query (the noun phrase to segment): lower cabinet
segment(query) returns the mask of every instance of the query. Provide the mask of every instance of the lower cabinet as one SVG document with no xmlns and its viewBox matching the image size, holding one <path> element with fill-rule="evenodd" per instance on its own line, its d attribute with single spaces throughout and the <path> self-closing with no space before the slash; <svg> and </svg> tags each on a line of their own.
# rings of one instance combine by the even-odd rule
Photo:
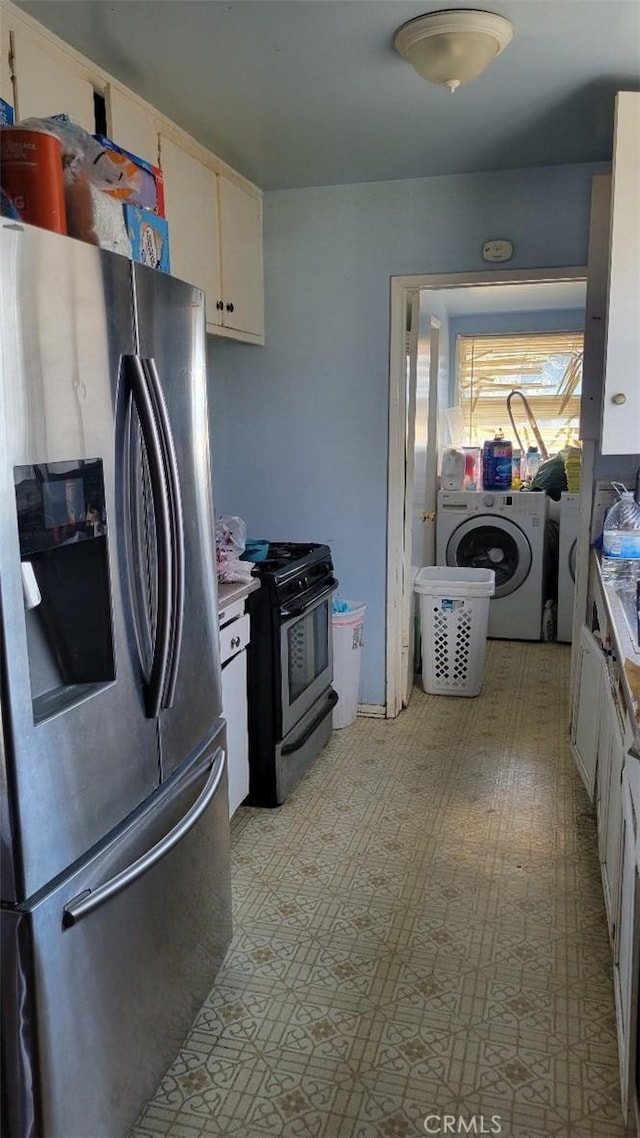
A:
<svg viewBox="0 0 640 1138">
<path fill-rule="evenodd" d="M 591 632 L 584 625 L 581 630 L 578 651 L 577 676 L 577 691 L 571 736 L 572 748 L 575 761 L 589 796 L 593 802 L 599 747 L 599 729 L 601 717 L 601 706 L 606 674 L 606 667 L 601 647 Z"/>
<path fill-rule="evenodd" d="M 625 760 L 624 740 L 613 695 L 608 688 L 603 699 L 601 731 L 598 752 L 598 785 L 601 789 L 598 802 L 599 847 L 604 897 L 611 940 L 615 944 L 619 916 L 622 831 L 622 773 Z"/>
<path fill-rule="evenodd" d="M 222 696 L 223 712 L 227 725 L 229 816 L 233 815 L 249 792 L 248 726 L 247 707 L 247 665 L 246 648 L 249 641 L 249 616 L 244 613 L 244 601 L 236 608 L 236 615 L 220 628 L 222 674 Z M 228 610 L 227 616 L 232 616 Z"/>
<path fill-rule="evenodd" d="M 640 853 L 640 762 L 630 759 L 637 767 L 626 767 L 621 785 L 622 827 L 621 837 L 619 922 L 614 947 L 614 986 L 616 1001 L 622 1103 L 625 1120 L 637 1124 L 640 1120 L 637 1115 L 640 1098 L 638 1039 L 638 1011 L 640 980 L 640 868 L 638 860 Z"/>
<path fill-rule="evenodd" d="M 612 949 L 622 1106 L 625 1122 L 631 1126 L 630 1133 L 640 1133 L 640 1070 L 638 1006 L 640 995 L 640 876 L 638 859 L 640 855 L 640 761 L 629 753 L 632 737 L 629 724 L 623 725 L 601 644 L 584 626 L 580 637 L 575 708 L 572 726 L 572 747 L 578 769 L 596 809 L 598 846 L 606 914 Z"/>
</svg>

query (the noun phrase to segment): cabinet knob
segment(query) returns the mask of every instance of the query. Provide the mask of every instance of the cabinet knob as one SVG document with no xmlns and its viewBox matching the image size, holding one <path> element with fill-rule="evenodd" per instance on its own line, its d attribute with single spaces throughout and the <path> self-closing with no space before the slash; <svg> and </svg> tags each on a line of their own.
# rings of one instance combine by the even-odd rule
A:
<svg viewBox="0 0 640 1138">
<path fill-rule="evenodd" d="M 626 401 L 626 394 L 622 393 L 616 393 L 612 398 L 612 402 L 617 405 L 623 405 Z"/>
<path fill-rule="evenodd" d="M 216 309 L 220 311 L 224 310 L 224 301 L 220 300 L 216 302 Z"/>
<path fill-rule="evenodd" d="M 231 639 L 230 644 L 231 648 L 235 648 L 239 647 L 241 643 L 241 639 L 240 636 L 236 636 Z"/>
<path fill-rule="evenodd" d="M 232 303 L 227 303 L 226 306 L 227 311 L 231 313 L 234 311 L 234 304 Z"/>
</svg>

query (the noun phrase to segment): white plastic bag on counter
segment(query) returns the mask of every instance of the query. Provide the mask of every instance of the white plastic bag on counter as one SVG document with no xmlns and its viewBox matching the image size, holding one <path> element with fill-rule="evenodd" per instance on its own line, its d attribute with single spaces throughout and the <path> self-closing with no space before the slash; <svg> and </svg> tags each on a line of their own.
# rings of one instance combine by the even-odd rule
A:
<svg viewBox="0 0 640 1138">
<path fill-rule="evenodd" d="M 228 583 L 233 582 L 248 583 L 252 580 L 251 571 L 253 567 L 253 562 L 238 559 L 232 552 L 218 549 L 216 553 L 217 569 L 218 581 Z"/>
<path fill-rule="evenodd" d="M 233 554 L 235 558 L 239 558 L 246 548 L 247 529 L 246 524 L 242 518 L 230 515 L 224 515 L 216 520 L 215 533 L 216 549 Z"/>
<path fill-rule="evenodd" d="M 218 580 L 222 582 L 233 582 L 250 583 L 253 562 L 240 560 L 240 556 L 245 550 L 247 533 L 246 524 L 241 517 L 229 515 L 224 515 L 216 520 L 215 529 L 216 553 Z"/>
</svg>

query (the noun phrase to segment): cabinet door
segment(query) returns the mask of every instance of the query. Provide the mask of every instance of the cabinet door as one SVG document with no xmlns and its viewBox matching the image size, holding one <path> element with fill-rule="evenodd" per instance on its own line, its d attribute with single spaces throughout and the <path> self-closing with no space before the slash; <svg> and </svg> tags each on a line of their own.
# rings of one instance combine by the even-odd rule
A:
<svg viewBox="0 0 640 1138">
<path fill-rule="evenodd" d="M 9 19 L 7 11 L 0 7 L 0 97 L 10 104 L 10 106 L 14 107 L 14 95 L 10 63 L 11 53 Z"/>
<path fill-rule="evenodd" d="M 637 316 L 640 311 L 640 210 L 638 206 L 638 187 L 640 183 L 640 92 L 619 92 L 616 99 L 612 189 L 611 239 L 610 251 L 605 374 L 601 453 L 637 454 L 638 448 L 638 424 L 640 420 L 640 387 L 635 369 L 629 362 L 640 359 L 640 323 Z"/>
<path fill-rule="evenodd" d="M 218 175 L 218 187 L 220 218 L 222 297 L 224 305 L 223 327 L 252 334 L 260 338 L 264 337 L 264 301 L 262 235 L 262 202 L 261 198 L 223 175 Z"/>
<path fill-rule="evenodd" d="M 158 165 L 158 128 L 154 115 L 136 100 L 132 98 L 122 90 L 109 83 L 105 96 L 109 137 L 120 146 L 154 165 Z"/>
<path fill-rule="evenodd" d="M 640 878 L 636 857 L 636 830 L 639 822 L 634 813 L 628 780 L 625 774 L 622 785 L 622 818 L 623 822 L 620 888 L 620 922 L 615 947 L 614 985 L 616 998 L 620 1074 L 623 1114 L 626 1121 L 636 1093 L 635 1083 L 637 1067 L 639 966 L 640 954 Z"/>
<path fill-rule="evenodd" d="M 77 71 L 70 60 L 42 37 L 17 23 L 12 29 L 16 99 L 16 118 L 45 117 L 59 113 L 66 113 L 77 123 L 91 133 L 95 132 L 94 89 L 92 84 Z"/>
<path fill-rule="evenodd" d="M 624 761 L 624 745 L 612 693 L 608 691 L 605 698 L 603 712 L 603 737 L 605 741 L 603 760 L 606 765 L 606 800 L 601 811 L 600 850 L 604 898 L 611 938 L 614 942 L 619 918 L 619 884 L 622 832 L 622 797 L 621 786 Z"/>
<path fill-rule="evenodd" d="M 581 631 L 577 669 L 577 695 L 575 705 L 576 709 L 572 730 L 572 748 L 577 767 L 589 796 L 593 802 L 598 754 L 598 739 L 600 720 L 600 709 L 604 680 L 606 676 L 606 666 L 601 648 L 589 630 L 584 625 Z M 600 790 L 600 774 L 598 780 Z"/>
<path fill-rule="evenodd" d="M 169 225 L 169 248 L 172 274 L 204 290 L 206 301 L 206 313 L 207 325 L 216 321 L 216 303 L 220 301 L 218 235 L 216 193 L 216 175 L 191 155 L 160 134 L 160 155 L 164 181 L 166 215 Z"/>
<path fill-rule="evenodd" d="M 227 724 L 229 816 L 232 816 L 249 792 L 248 732 L 247 711 L 247 674 L 246 651 L 241 651 L 222 668 L 222 689 L 223 711 Z"/>
<path fill-rule="evenodd" d="M 600 440 L 602 425 L 602 391 L 604 368 L 609 250 L 611 199 L 611 174 L 599 174 L 592 177 L 588 253 L 588 272 L 586 289 L 582 387 L 579 436 L 581 440 Z"/>
</svg>

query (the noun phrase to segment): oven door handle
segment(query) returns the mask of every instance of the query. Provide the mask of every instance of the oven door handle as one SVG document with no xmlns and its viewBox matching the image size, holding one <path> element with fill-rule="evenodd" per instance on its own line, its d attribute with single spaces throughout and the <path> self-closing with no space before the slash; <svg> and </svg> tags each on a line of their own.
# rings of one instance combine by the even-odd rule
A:
<svg viewBox="0 0 640 1138">
<path fill-rule="evenodd" d="M 298 603 L 294 606 L 281 608 L 280 613 L 281 617 L 286 620 L 300 616 L 314 604 L 337 589 L 339 584 L 338 580 L 331 576 L 327 582 L 325 582 L 317 589 L 301 594 L 297 599 Z"/>
<path fill-rule="evenodd" d="M 284 756 L 295 752 L 299 750 L 303 747 L 327 716 L 333 710 L 339 699 L 337 692 L 331 688 L 327 694 L 327 704 L 319 714 L 314 719 L 301 736 L 293 742 L 282 746 L 281 753 Z"/>
</svg>

